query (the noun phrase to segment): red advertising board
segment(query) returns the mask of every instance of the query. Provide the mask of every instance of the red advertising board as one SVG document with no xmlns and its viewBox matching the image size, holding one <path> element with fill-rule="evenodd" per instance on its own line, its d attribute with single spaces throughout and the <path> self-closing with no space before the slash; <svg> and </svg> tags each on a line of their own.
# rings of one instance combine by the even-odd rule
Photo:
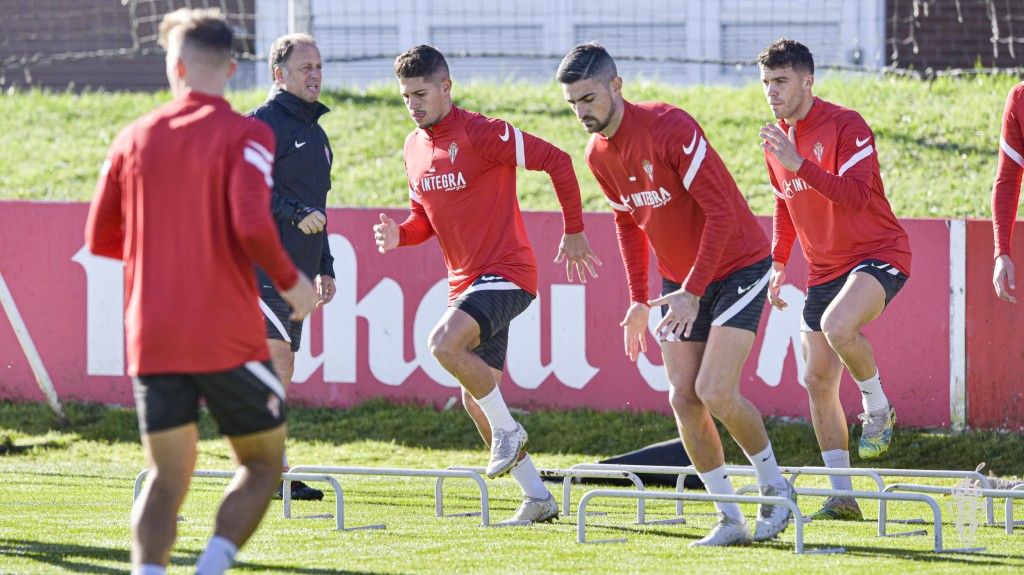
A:
<svg viewBox="0 0 1024 575">
<path fill-rule="evenodd" d="M 1016 275 L 1018 304 L 1011 304 L 996 297 L 992 282 L 994 251 L 992 223 L 987 220 L 967 221 L 966 326 L 967 389 L 967 418 L 972 427 L 1024 430 L 1024 307 L 1024 266 L 1020 257 L 1024 252 L 1024 235 L 1018 233 L 1013 237 L 1012 252 L 1016 257 L 1017 271 Z"/>
<path fill-rule="evenodd" d="M 446 281 L 441 257 L 435 241 L 383 255 L 374 250 L 371 229 L 379 210 L 330 209 L 328 219 L 338 287 L 336 299 L 308 321 L 288 398 L 299 404 L 342 407 L 374 397 L 439 404 L 458 394 L 458 384 L 430 357 L 426 337 L 446 306 Z M 539 299 L 513 323 L 503 392 L 513 406 L 537 407 L 654 410 L 668 412 L 667 384 L 654 337 L 649 338 L 649 353 L 634 364 L 623 353 L 620 326 L 628 298 L 610 213 L 586 214 L 586 226 L 591 245 L 604 262 L 599 278 L 582 285 L 566 281 L 564 269 L 552 263 L 561 233 L 561 219 L 558 213 L 525 213 L 525 221 L 540 262 Z M 0 202 L 0 271 L 60 398 L 131 405 L 130 384 L 124 374 L 120 262 L 92 256 L 82 249 L 86 204 Z M 950 425 L 949 233 L 944 220 L 905 220 L 914 250 L 913 276 L 885 313 L 867 329 L 889 397 L 897 407 L 903 425 L 944 426 Z M 785 311 L 766 309 L 757 340 L 743 373 L 743 391 L 765 415 L 808 416 L 806 392 L 800 384 L 799 323 L 806 268 L 797 248 L 789 265 L 784 295 L 792 305 Z M 10 321 L 0 315 L 0 399 L 39 401 L 43 397 Z M 850 420 L 861 410 L 856 386 L 845 375 L 841 396 Z M 404 218 L 405 210 L 386 210 L 393 218 Z M 659 281 L 652 266 L 652 296 Z M 767 232 L 771 219 L 759 218 Z M 167 302 L 170 307 L 188 302 Z"/>
</svg>

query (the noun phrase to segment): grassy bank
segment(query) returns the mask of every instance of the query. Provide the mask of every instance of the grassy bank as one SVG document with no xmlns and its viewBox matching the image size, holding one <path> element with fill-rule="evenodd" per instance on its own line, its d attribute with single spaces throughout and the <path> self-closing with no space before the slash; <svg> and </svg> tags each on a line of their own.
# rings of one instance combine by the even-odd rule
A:
<svg viewBox="0 0 1024 575">
<path fill-rule="evenodd" d="M 832 77 L 818 82 L 817 95 L 858 110 L 875 130 L 883 175 L 895 212 L 902 217 L 990 216 L 989 194 L 995 169 L 1002 105 L 1015 77 L 999 76 L 926 82 L 900 78 Z M 168 99 L 168 94 L 46 93 L 35 91 L 0 94 L 0 132 L 10 135 L 0 151 L 0 199 L 89 200 L 104 153 L 117 131 L 132 119 Z M 329 203 L 338 206 L 403 206 L 408 203 L 401 148 L 411 125 L 394 85 L 372 87 L 363 92 L 328 91 L 322 99 L 333 110 L 321 120 L 336 152 Z M 759 87 L 678 87 L 652 82 L 632 82 L 625 85 L 624 94 L 630 101 L 663 100 L 685 108 L 699 120 L 757 214 L 771 213 L 771 201 L 757 135 L 759 125 L 771 119 Z M 572 154 L 584 193 L 585 209 L 608 209 L 581 157 L 587 137 L 564 102 L 558 85 L 512 84 L 455 84 L 455 104 L 512 122 L 519 127 L 549 140 Z M 546 175 L 528 172 L 521 177 L 520 198 L 526 209 L 557 209 Z M 237 110 L 248 111 L 263 101 L 265 90 L 234 92 L 228 97 Z"/>
</svg>

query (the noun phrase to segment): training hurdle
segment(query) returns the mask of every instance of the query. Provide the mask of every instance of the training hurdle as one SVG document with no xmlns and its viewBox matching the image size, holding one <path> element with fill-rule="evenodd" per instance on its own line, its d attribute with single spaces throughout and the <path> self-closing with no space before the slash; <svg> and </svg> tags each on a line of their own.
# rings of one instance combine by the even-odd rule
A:
<svg viewBox="0 0 1024 575">
<path fill-rule="evenodd" d="M 671 475 L 677 475 L 675 492 L 684 492 L 684 480 L 689 476 L 698 474 L 694 466 L 617 465 L 584 463 L 575 465 L 570 469 L 602 469 L 627 470 L 636 473 L 649 473 Z M 879 474 L 867 469 L 848 468 L 802 467 L 780 467 L 781 472 L 791 474 L 791 482 L 795 483 L 796 478 L 800 475 L 819 475 L 858 476 L 873 479 L 880 493 L 884 488 L 884 482 Z M 747 476 L 757 476 L 752 466 L 727 465 L 726 470 L 729 474 Z M 676 514 L 679 519 L 662 520 L 650 523 L 675 523 L 686 522 L 682 518 L 684 514 L 684 500 L 676 500 Z M 885 526 L 880 523 L 879 530 L 880 535 L 885 536 Z"/>
<path fill-rule="evenodd" d="M 562 514 L 568 516 L 571 512 L 571 490 L 573 478 L 591 478 L 626 479 L 632 482 L 637 491 L 644 491 L 645 487 L 641 479 L 634 473 L 627 471 L 576 469 L 538 469 L 541 478 L 562 478 Z M 646 507 L 644 498 L 637 498 L 637 525 L 646 524 Z M 480 467 L 450 466 L 446 469 L 465 470 L 483 474 L 485 469 Z M 444 477 L 438 477 L 435 488 L 437 493 L 441 493 L 443 489 Z M 673 522 L 685 522 L 685 519 L 680 519 Z"/>
<path fill-rule="evenodd" d="M 883 477 L 922 478 L 965 479 L 977 480 L 983 489 L 991 489 L 991 483 L 987 477 L 978 471 L 950 470 L 919 470 L 888 468 L 871 468 Z M 992 497 L 986 497 L 986 525 L 991 526 L 997 525 L 994 516 L 994 505 Z M 880 509 L 880 513 L 884 513 L 884 506 Z"/>
<path fill-rule="evenodd" d="M 794 552 L 798 554 L 804 553 L 803 530 L 805 520 L 796 503 L 784 497 L 753 495 L 723 495 L 703 493 L 671 492 L 641 492 L 634 490 L 621 490 L 600 489 L 589 491 L 582 496 L 577 511 L 577 543 L 604 543 L 625 542 L 626 538 L 586 541 L 586 506 L 594 499 L 599 497 L 614 498 L 635 498 L 713 502 L 717 501 L 726 502 L 779 505 L 784 505 L 790 508 L 796 533 L 794 544 Z"/>
<path fill-rule="evenodd" d="M 1012 534 L 1014 527 L 1020 525 L 1024 525 L 1024 521 L 1013 521 L 1013 509 L 1012 504 L 1007 504 L 1007 510 L 1008 514 L 1006 524 L 1007 522 L 1007 529 L 1008 534 Z M 1020 491 L 1024 492 L 1024 483 L 1011 488 L 1011 491 Z"/>
<path fill-rule="evenodd" d="M 443 495 L 438 483 L 444 478 L 455 478 L 468 479 L 476 483 L 479 489 L 480 497 L 480 509 L 479 513 L 483 527 L 491 526 L 489 507 L 489 497 L 487 485 L 479 473 L 463 469 L 450 469 L 440 470 L 401 468 L 386 468 L 331 466 L 299 465 L 291 468 L 291 473 L 310 473 L 328 475 L 394 476 L 403 477 L 431 477 L 436 479 L 435 486 L 435 516 L 444 518 Z M 285 506 L 290 505 L 290 483 L 286 477 L 283 490 Z M 502 522 L 492 526 L 508 526 L 522 524 L 525 522 Z M 479 514 L 476 512 L 447 515 L 449 516 L 459 515 L 464 516 Z M 366 526 L 383 529 L 385 525 Z"/>
<path fill-rule="evenodd" d="M 1013 516 L 1013 504 L 1016 499 L 1024 500 L 1024 485 L 1007 490 L 989 489 L 977 489 L 974 493 L 989 500 L 996 498 L 1005 499 L 1004 518 L 1004 526 L 1006 534 L 1013 535 L 1014 526 L 1023 523 L 1014 521 Z M 957 487 L 946 487 L 907 483 L 895 483 L 889 485 L 884 489 L 888 492 L 898 491 L 952 495 L 956 492 Z"/>
<path fill-rule="evenodd" d="M 786 504 L 793 513 L 793 521 L 796 528 L 796 539 L 794 543 L 794 552 L 798 554 L 804 553 L 803 535 L 803 526 L 810 521 L 805 519 L 794 502 L 784 497 L 739 494 L 729 495 L 677 492 L 640 492 L 629 490 L 594 490 L 584 494 L 577 511 L 577 543 L 587 543 L 585 534 L 586 504 L 595 497 L 640 498 L 686 501 L 753 503 L 763 503 L 775 505 Z M 867 491 L 797 488 L 797 495 L 854 497 L 860 499 L 876 499 L 890 501 L 918 502 L 927 505 L 932 512 L 933 542 L 934 553 L 955 552 L 981 552 L 985 548 L 944 548 L 941 509 L 933 498 L 921 493 L 902 493 Z M 812 551 L 814 553 L 845 553 L 845 548 L 825 548 Z M 597 542 L 625 542 L 623 538 Z M 911 534 L 926 534 L 925 530 Z"/>
<path fill-rule="evenodd" d="M 282 473 L 282 479 L 287 482 L 294 481 L 303 481 L 314 482 L 321 481 L 329 483 L 336 496 L 335 514 L 336 524 L 336 530 L 342 531 L 347 530 L 370 528 L 374 526 L 349 528 L 344 527 L 343 491 L 338 481 L 329 475 L 291 472 Z M 237 472 L 233 470 L 193 470 L 192 477 L 232 479 Z M 141 471 L 135 478 L 133 492 L 133 504 L 137 500 L 142 488 L 143 483 L 150 470 L 148 468 Z M 284 514 L 284 518 L 290 518 L 290 510 L 286 499 Z M 285 491 L 285 497 L 290 498 L 290 492 Z"/>
<path fill-rule="evenodd" d="M 879 491 L 884 491 L 886 485 L 883 477 L 911 477 L 957 479 L 975 479 L 985 488 L 990 488 L 991 484 L 987 477 L 976 471 L 952 470 L 923 470 L 884 468 L 831 468 L 816 466 L 780 466 L 781 472 L 791 475 L 791 481 L 795 482 L 800 475 L 839 475 L 855 477 L 867 477 L 874 481 Z M 571 468 L 625 470 L 637 473 L 653 473 L 677 475 L 676 491 L 682 491 L 683 482 L 687 476 L 697 474 L 694 466 L 646 466 L 585 463 L 575 465 Z M 891 534 L 886 532 L 886 499 L 879 499 L 879 536 L 899 536 L 903 533 Z M 740 466 L 727 465 L 726 469 L 730 474 L 755 476 L 752 466 Z M 995 525 L 993 497 L 986 497 L 986 507 L 987 525 Z M 683 512 L 683 502 L 679 500 L 676 504 L 676 513 L 681 516 Z M 893 520 L 902 523 L 920 523 L 922 520 Z"/>
</svg>

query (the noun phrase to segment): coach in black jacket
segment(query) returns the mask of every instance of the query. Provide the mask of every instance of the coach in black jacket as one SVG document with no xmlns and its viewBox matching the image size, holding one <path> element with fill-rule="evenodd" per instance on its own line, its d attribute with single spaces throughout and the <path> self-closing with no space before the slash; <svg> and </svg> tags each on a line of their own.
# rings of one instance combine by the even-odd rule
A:
<svg viewBox="0 0 1024 575">
<path fill-rule="evenodd" d="M 333 263 L 326 232 L 326 197 L 331 186 L 330 171 L 333 155 L 326 133 L 316 121 L 330 110 L 319 101 L 322 75 L 320 54 L 313 38 L 305 34 L 290 34 L 276 39 L 270 48 L 269 63 L 274 84 L 267 101 L 250 115 L 267 123 L 273 130 L 276 140 L 271 208 L 279 229 L 282 242 L 297 267 L 309 277 L 315 278 L 315 285 L 322 304 L 330 302 L 336 292 Z M 291 310 L 275 289 L 263 270 L 257 269 L 261 297 L 260 305 L 265 315 L 269 350 L 274 367 L 284 384 L 290 383 L 294 369 L 294 354 L 300 347 L 302 322 L 290 320 Z M 292 499 L 322 499 L 323 493 L 300 482 L 292 482 Z"/>
</svg>

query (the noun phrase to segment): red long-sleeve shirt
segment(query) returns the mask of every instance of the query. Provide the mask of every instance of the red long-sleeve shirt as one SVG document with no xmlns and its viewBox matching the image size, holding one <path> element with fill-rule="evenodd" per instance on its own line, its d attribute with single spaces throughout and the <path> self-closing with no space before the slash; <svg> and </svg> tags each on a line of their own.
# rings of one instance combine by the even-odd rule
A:
<svg viewBox="0 0 1024 575">
<path fill-rule="evenodd" d="M 560 149 L 501 120 L 493 119 L 453 106 L 450 112 L 432 128 L 415 130 L 407 137 L 404 148 L 405 162 L 410 189 L 411 213 L 400 226 L 400 245 L 415 245 L 437 235 L 448 272 L 450 300 L 454 300 L 479 276 L 486 273 L 500 275 L 532 294 L 537 292 L 537 263 L 523 224 L 516 193 L 516 167 L 548 172 L 562 210 L 565 234 L 578 233 L 584 229 L 579 188 L 570 157 Z"/>
<path fill-rule="evenodd" d="M 1018 204 L 1024 170 L 1024 112 L 1024 82 L 1012 87 L 1007 98 L 1003 114 L 997 174 L 993 187 L 992 200 L 993 227 L 995 243 L 995 258 L 1004 255 L 1011 255 L 1011 241 L 1018 209 Z"/>
<path fill-rule="evenodd" d="M 770 151 L 764 151 L 772 189 L 776 197 L 773 224 L 772 256 L 774 261 L 784 264 L 788 261 L 794 240 L 798 237 L 809 268 L 808 286 L 819 285 L 837 278 L 864 259 L 878 259 L 890 263 L 906 275 L 910 275 L 911 253 L 908 236 L 896 218 L 885 195 L 872 131 L 862 117 L 855 111 L 816 98 L 808 115 L 796 124 L 795 137 L 797 150 L 804 159 L 797 173 L 787 170 Z M 790 127 L 781 120 L 778 125 L 788 134 Z"/>
<path fill-rule="evenodd" d="M 768 241 L 722 160 L 708 142 L 699 124 L 683 110 L 664 103 L 625 103 L 623 120 L 611 139 L 595 133 L 588 143 L 586 154 L 588 164 L 613 209 L 621 254 L 625 265 L 631 300 L 637 302 L 648 301 L 648 239 L 657 257 L 660 273 L 694 295 L 703 296 L 708 284 L 769 256 Z"/>
<path fill-rule="evenodd" d="M 198 373 L 230 370 L 252 360 L 266 360 L 268 355 L 253 266 L 257 262 L 283 291 L 292 288 L 299 276 L 282 247 L 268 208 L 272 174 L 274 139 L 270 129 L 258 121 L 237 115 L 225 99 L 191 91 L 133 122 L 120 133 L 112 145 L 97 185 L 86 225 L 86 243 L 94 254 L 125 260 L 125 321 L 129 375 Z"/>
</svg>

